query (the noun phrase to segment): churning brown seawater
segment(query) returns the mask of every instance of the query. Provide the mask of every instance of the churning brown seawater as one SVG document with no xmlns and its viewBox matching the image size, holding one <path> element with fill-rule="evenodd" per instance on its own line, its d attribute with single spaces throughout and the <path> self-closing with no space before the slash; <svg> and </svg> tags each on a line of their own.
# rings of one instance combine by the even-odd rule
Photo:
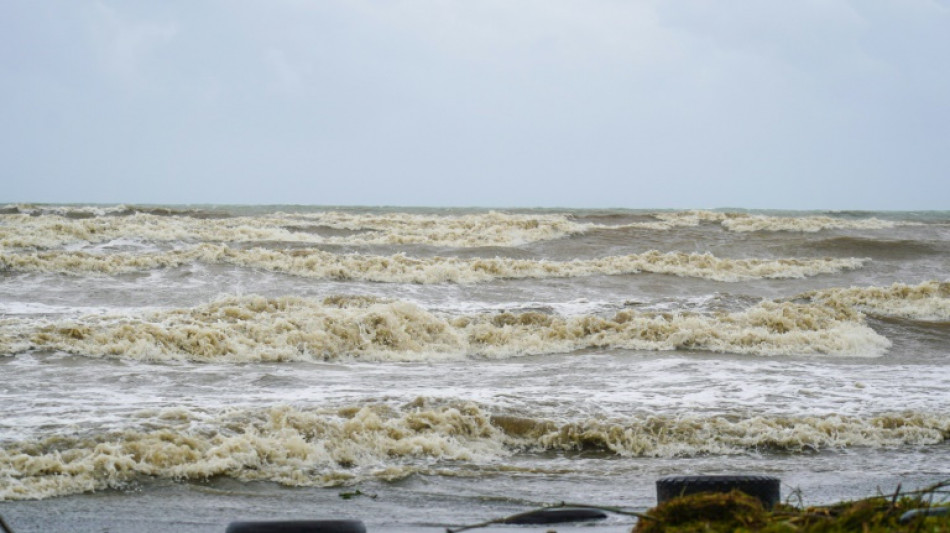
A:
<svg viewBox="0 0 950 533">
<path fill-rule="evenodd" d="M 475 522 L 562 500 L 642 509 L 654 503 L 653 481 L 667 474 L 765 473 L 781 477 L 785 496 L 799 488 L 806 504 L 858 497 L 950 479 L 950 213 L 824 213 L 322 208 L 228 206 L 176 207 L 8 205 L 0 212 L 0 512 L 20 532 L 50 530 L 222 531 L 230 520 L 337 517 L 362 518 L 372 529 L 429 528 Z M 596 527 L 603 532 L 627 529 L 631 521 L 617 516 Z"/>
</svg>

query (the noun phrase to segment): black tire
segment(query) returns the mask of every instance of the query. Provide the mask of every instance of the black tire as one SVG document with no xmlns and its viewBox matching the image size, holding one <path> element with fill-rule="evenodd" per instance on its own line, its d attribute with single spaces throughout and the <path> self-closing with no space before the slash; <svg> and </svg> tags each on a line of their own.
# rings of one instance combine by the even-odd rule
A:
<svg viewBox="0 0 950 533">
<path fill-rule="evenodd" d="M 680 496 L 708 492 L 715 492 L 722 493 L 737 490 L 760 500 L 765 508 L 769 509 L 780 501 L 780 479 L 769 476 L 747 475 L 722 475 L 718 476 L 706 475 L 704 476 L 670 476 L 659 479 L 656 483 L 658 505 Z"/>
<path fill-rule="evenodd" d="M 228 525 L 225 533 L 366 533 L 364 522 L 357 520 L 311 520 L 309 521 L 271 521 L 249 522 L 233 522 Z"/>
<path fill-rule="evenodd" d="M 529 525 L 554 524 L 599 520 L 607 518 L 606 514 L 600 510 L 587 508 L 551 508 L 526 512 L 511 516 L 503 520 L 502 523 L 509 524 Z"/>
</svg>

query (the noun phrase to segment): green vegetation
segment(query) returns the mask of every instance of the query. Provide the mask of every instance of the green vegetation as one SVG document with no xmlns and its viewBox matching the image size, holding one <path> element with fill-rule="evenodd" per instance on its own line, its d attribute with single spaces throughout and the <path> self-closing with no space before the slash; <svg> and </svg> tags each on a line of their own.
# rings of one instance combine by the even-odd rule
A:
<svg viewBox="0 0 950 533">
<path fill-rule="evenodd" d="M 882 533 L 886 532 L 927 533 L 950 533 L 950 507 L 947 503 L 950 487 L 950 479 L 919 491 L 901 492 L 900 485 L 894 494 L 884 495 L 826 506 L 807 507 L 779 504 L 770 510 L 765 509 L 759 499 L 737 491 L 726 493 L 699 493 L 672 499 L 643 513 L 627 510 L 622 508 L 563 502 L 539 510 L 569 507 L 601 510 L 607 512 L 638 517 L 638 522 L 631 533 L 731 533 L 735 532 L 780 533 Z M 480 523 L 445 529 L 447 533 L 453 533 L 505 523 L 512 523 L 510 519 L 527 513 L 491 520 Z"/>
<path fill-rule="evenodd" d="M 950 482 L 912 493 L 885 495 L 828 506 L 800 508 L 781 503 L 771 510 L 764 509 L 759 500 L 739 492 L 723 493 L 701 493 L 672 499 L 646 512 L 633 530 L 634 533 L 739 532 L 763 532 L 786 533 L 796 532 L 821 533 L 856 532 L 868 533 L 887 532 L 932 533 L 950 533 L 950 514 L 930 515 L 923 512 L 900 519 L 908 512 L 917 509 L 942 509 L 936 503 L 945 493 Z"/>
<path fill-rule="evenodd" d="M 368 497 L 372 499 L 376 499 L 378 495 L 374 494 L 365 493 L 358 489 L 352 491 L 348 491 L 340 492 L 339 495 L 340 499 L 349 500 L 359 496 L 363 496 Z"/>
</svg>

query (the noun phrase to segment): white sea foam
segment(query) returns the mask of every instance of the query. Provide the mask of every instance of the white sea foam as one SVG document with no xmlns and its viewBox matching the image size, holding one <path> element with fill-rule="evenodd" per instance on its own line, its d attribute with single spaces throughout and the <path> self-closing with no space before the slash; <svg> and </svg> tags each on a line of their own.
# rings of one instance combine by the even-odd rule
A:
<svg viewBox="0 0 950 533">
<path fill-rule="evenodd" d="M 454 216 L 423 215 L 400 213 L 377 215 L 328 212 L 308 215 L 276 213 L 267 215 L 220 218 L 203 218 L 136 213 L 128 216 L 95 216 L 88 218 L 70 218 L 52 214 L 27 215 L 23 214 L 0 215 L 0 247 L 11 249 L 48 249 L 79 242 L 96 243 L 125 238 L 143 239 L 154 242 L 180 241 L 191 242 L 255 242 L 266 241 L 364 245 L 371 244 L 424 244 L 436 246 L 470 247 L 477 246 L 510 246 L 559 238 L 587 231 L 590 226 L 575 222 L 567 215 L 485 213 Z M 320 234 L 325 230 L 345 230 L 346 234 Z"/>
<path fill-rule="evenodd" d="M 799 278 L 860 268 L 867 260 L 862 258 L 768 259 L 738 259 L 720 258 L 710 254 L 650 251 L 641 254 L 561 261 L 496 258 L 465 259 L 449 257 L 414 258 L 401 253 L 388 256 L 356 254 L 338 254 L 312 249 L 280 250 L 259 248 L 241 249 L 206 244 L 195 248 L 157 253 L 135 254 L 124 253 L 98 254 L 53 251 L 0 253 L 0 271 L 117 274 L 160 268 L 175 268 L 197 261 L 215 264 L 230 264 L 314 278 L 409 283 L 473 283 L 501 279 L 528 279 L 630 274 L 649 272 L 733 282 L 755 279 L 776 279 Z"/>
<path fill-rule="evenodd" d="M 98 217 L 119 214 L 130 210 L 130 207 L 122 204 L 111 206 L 99 206 L 91 205 L 85 206 L 47 205 L 25 204 L 21 203 L 19 204 L 8 204 L 0 208 L 6 212 L 16 214 L 22 214 L 34 216 L 47 215 L 56 215 L 64 217 Z"/>
<path fill-rule="evenodd" d="M 187 216 L 186 212 L 167 214 L 134 210 L 125 206 L 112 207 L 33 208 L 20 206 L 11 214 L 0 214 L 0 249 L 47 249 L 82 243 L 100 243 L 114 240 L 133 239 L 154 242 L 291 242 L 320 244 L 375 245 L 417 244 L 459 247 L 514 246 L 582 234 L 596 228 L 665 230 L 704 223 L 718 223 L 727 230 L 740 232 L 761 231 L 815 232 L 827 229 L 882 229 L 917 223 L 904 221 L 896 222 L 872 218 L 855 219 L 826 216 L 782 217 L 711 211 L 687 211 L 655 214 L 656 221 L 613 226 L 576 222 L 570 214 L 526 214 L 491 212 L 457 215 L 442 215 L 399 213 L 351 213 L 334 211 L 305 214 L 272 213 L 254 216 L 212 217 Z"/>
<path fill-rule="evenodd" d="M 370 479 L 397 479 L 419 471 L 468 464 L 494 465 L 519 452 L 597 450 L 622 456 L 671 457 L 710 454 L 726 455 L 768 450 L 797 453 L 854 447 L 882 448 L 942 443 L 950 437 L 950 417 L 945 413 L 907 413 L 860 417 L 834 415 L 790 417 L 662 416 L 614 419 L 590 418 L 566 421 L 493 413 L 476 404 L 460 402 L 432 406 L 423 398 L 400 407 L 378 404 L 312 410 L 283 406 L 197 415 L 186 409 L 168 409 L 139 416 L 138 424 L 152 428 L 56 437 L 6 444 L 0 450 L 0 500 L 33 499 L 122 487 L 140 477 L 205 480 L 213 476 L 228 476 L 242 481 L 265 480 L 292 486 L 330 486 Z M 481 471 L 491 475 L 491 467 Z"/>
<path fill-rule="evenodd" d="M 71 306 L 50 305 L 36 302 L 24 302 L 8 301 L 6 302 L 0 302 L 0 315 L 14 316 L 25 315 L 80 315 L 105 314 L 115 310 L 103 307 Z"/>
<path fill-rule="evenodd" d="M 668 350 L 689 349 L 761 355 L 817 354 L 872 357 L 881 355 L 891 344 L 862 322 L 860 314 L 844 308 L 813 304 L 764 302 L 741 312 L 709 314 L 685 313 L 651 313 L 623 310 L 610 317 L 583 315 L 564 317 L 536 312 L 452 316 L 432 313 L 408 302 L 380 300 L 372 297 L 339 297 L 318 301 L 292 297 L 272 298 L 247 296 L 226 298 L 195 308 L 156 311 L 139 316 L 95 316 L 61 322 L 0 321 L 0 353 L 11 354 L 30 348 L 58 350 L 80 355 L 147 360 L 185 360 L 221 362 L 346 359 L 411 361 L 478 356 L 500 358 L 537 354 L 565 353 L 586 348 L 623 348 L 641 350 Z"/>
<path fill-rule="evenodd" d="M 834 306 L 855 308 L 870 314 L 930 321 L 943 321 L 950 320 L 950 282 L 929 281 L 916 285 L 909 285 L 901 283 L 895 283 L 887 287 L 858 287 L 829 289 L 810 292 L 802 295 L 804 298 Z"/>
<path fill-rule="evenodd" d="M 689 211 L 656 214 L 657 222 L 634 223 L 625 227 L 638 227 L 647 229 L 666 230 L 678 227 L 698 226 L 702 223 L 717 223 L 729 231 L 740 232 L 766 231 L 803 232 L 808 233 L 831 229 L 865 229 L 869 230 L 886 229 L 904 225 L 916 225 L 920 223 L 905 221 L 897 222 L 884 220 L 872 217 L 868 218 L 855 219 L 816 215 L 796 217 L 785 217 L 747 214 L 743 213 L 693 210 Z"/>
<path fill-rule="evenodd" d="M 722 226 L 731 231 L 741 232 L 764 231 L 815 232 L 830 229 L 863 229 L 872 230 L 893 228 L 899 225 L 907 225 L 908 223 L 898 223 L 875 218 L 857 219 L 846 219 L 824 216 L 794 217 L 770 217 L 758 215 L 754 216 L 731 218 L 722 221 Z"/>
</svg>

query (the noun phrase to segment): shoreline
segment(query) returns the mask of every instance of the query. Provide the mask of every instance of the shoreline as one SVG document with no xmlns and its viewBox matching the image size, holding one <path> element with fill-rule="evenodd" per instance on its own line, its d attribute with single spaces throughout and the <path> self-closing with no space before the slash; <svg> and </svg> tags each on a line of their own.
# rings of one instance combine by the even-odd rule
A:
<svg viewBox="0 0 950 533">
<path fill-rule="evenodd" d="M 119 533 L 129 531 L 152 533 L 179 531 L 186 533 L 223 533 L 229 523 L 236 521 L 324 520 L 363 520 L 369 532 L 394 533 L 444 533 L 447 528 L 456 528 L 502 518 L 545 506 L 511 494 L 527 495 L 531 488 L 521 483 L 506 494 L 476 498 L 434 493 L 424 480 L 366 487 L 363 492 L 377 496 L 345 499 L 340 494 L 353 491 L 347 488 L 289 488 L 267 483 L 246 485 L 233 480 L 219 480 L 214 486 L 159 480 L 153 483 L 124 491 L 110 490 L 43 500 L 9 501 L 0 502 L 0 514 L 15 533 L 67 532 L 80 533 Z M 801 478 L 782 476 L 781 499 L 797 505 L 796 488 L 802 492 L 805 506 L 825 506 L 894 492 L 899 483 L 903 492 L 925 488 L 950 478 L 947 473 L 924 476 L 890 476 L 886 479 L 868 479 L 856 485 L 843 480 L 838 490 L 826 488 L 826 498 L 816 499 L 822 481 L 813 478 L 808 485 L 796 487 Z M 637 518 L 608 513 L 607 520 L 578 525 L 566 524 L 531 526 L 492 525 L 482 530 L 500 533 L 586 530 L 601 533 L 629 533 L 637 522 Z M 597 502 L 579 495 L 571 495 L 578 505 L 621 507 L 636 512 L 645 512 L 656 506 L 654 477 L 636 480 L 611 480 L 630 487 L 626 501 Z"/>
</svg>

